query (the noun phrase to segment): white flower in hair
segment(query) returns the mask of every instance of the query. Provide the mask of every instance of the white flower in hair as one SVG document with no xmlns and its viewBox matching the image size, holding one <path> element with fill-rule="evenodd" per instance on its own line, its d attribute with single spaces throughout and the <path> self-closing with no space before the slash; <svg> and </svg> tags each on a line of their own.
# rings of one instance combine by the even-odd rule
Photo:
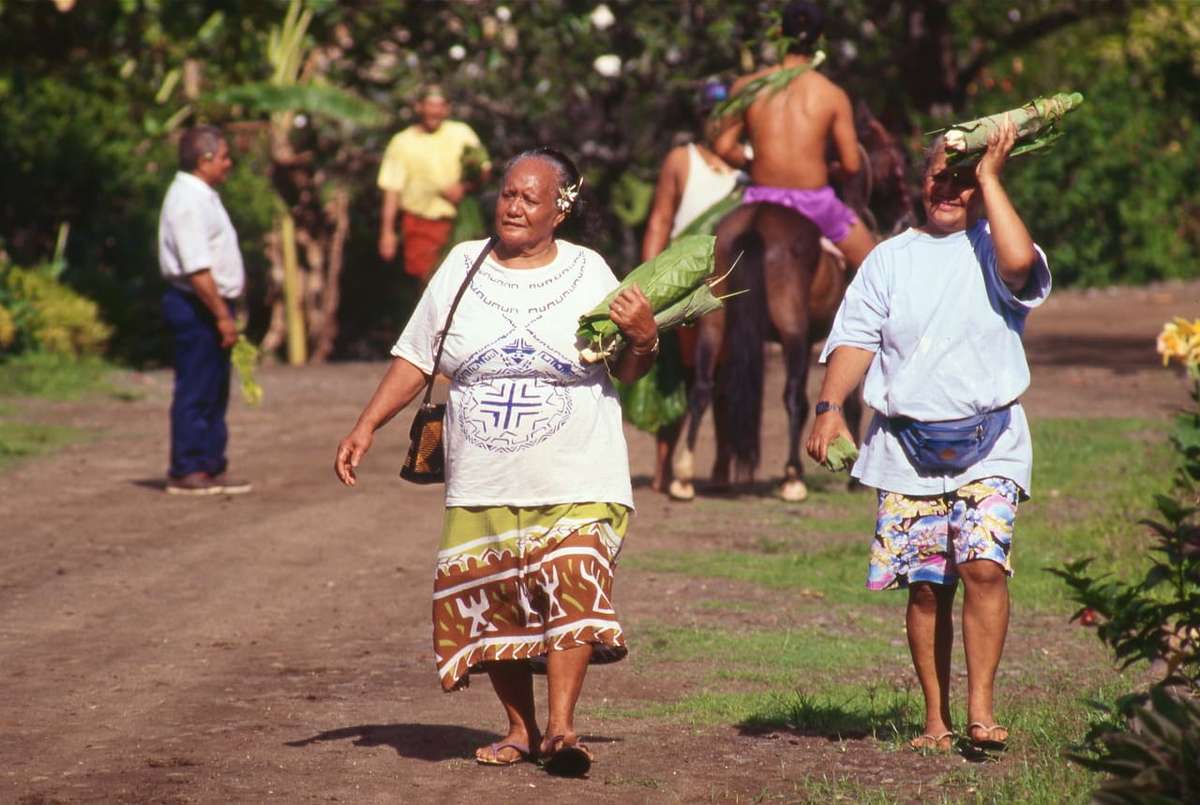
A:
<svg viewBox="0 0 1200 805">
<path fill-rule="evenodd" d="M 570 213 L 577 198 L 583 183 L 582 176 L 579 181 L 573 185 L 567 186 L 560 186 L 558 190 L 558 197 L 556 201 L 556 206 L 559 211 L 565 213 Z"/>
</svg>

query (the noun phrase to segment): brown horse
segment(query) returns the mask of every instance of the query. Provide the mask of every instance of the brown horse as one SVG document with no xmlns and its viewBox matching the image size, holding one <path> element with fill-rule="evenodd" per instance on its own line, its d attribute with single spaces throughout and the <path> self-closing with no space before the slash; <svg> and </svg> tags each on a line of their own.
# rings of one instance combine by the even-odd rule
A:
<svg viewBox="0 0 1200 805">
<path fill-rule="evenodd" d="M 809 411 L 806 382 L 814 344 L 826 337 L 852 275 L 821 245 L 818 227 L 791 208 L 762 203 L 742 206 L 726 216 L 717 227 L 716 265 L 720 268 L 736 264 L 720 293 L 741 293 L 722 310 L 703 318 L 698 324 L 694 379 L 689 396 L 689 419 L 685 446 L 676 463 L 672 496 L 685 499 L 692 495 L 692 453 L 703 414 L 711 404 L 716 422 L 717 447 L 712 479 L 715 486 L 752 482 L 759 463 L 764 379 L 764 344 L 770 336 L 781 342 L 786 370 L 784 404 L 788 418 L 788 456 L 779 493 L 784 500 L 799 501 L 807 497 L 800 454 L 800 439 Z M 881 220 L 893 230 L 911 223 L 912 209 L 905 177 L 907 164 L 901 151 L 886 131 L 861 104 L 855 118 L 867 165 L 857 187 L 842 188 L 849 200 L 873 201 L 879 217 L 858 205 L 860 217 L 871 223 Z M 861 399 L 856 392 L 846 403 L 846 418 L 856 432 L 861 415 Z"/>
</svg>

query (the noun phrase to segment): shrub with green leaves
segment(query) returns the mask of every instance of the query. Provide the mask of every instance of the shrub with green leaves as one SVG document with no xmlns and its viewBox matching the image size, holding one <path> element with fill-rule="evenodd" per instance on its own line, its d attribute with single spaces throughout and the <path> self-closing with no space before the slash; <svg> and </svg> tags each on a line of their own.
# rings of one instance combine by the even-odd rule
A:
<svg viewBox="0 0 1200 805">
<path fill-rule="evenodd" d="M 1179 318 L 1159 336 L 1158 349 L 1165 359 L 1180 358 L 1187 366 L 1194 406 L 1178 415 L 1171 442 L 1179 460 L 1170 494 L 1156 496 L 1157 519 L 1144 521 L 1155 533 L 1148 566 L 1141 578 L 1129 579 L 1090 575 L 1090 557 L 1051 571 L 1065 580 L 1071 589 L 1071 597 L 1082 606 L 1074 617 L 1098 622 L 1097 635 L 1125 667 L 1144 660 L 1161 678 L 1147 691 L 1136 691 L 1116 701 L 1115 711 L 1126 721 L 1123 731 L 1100 727 L 1088 735 L 1084 744 L 1089 753 L 1070 756 L 1079 763 L 1115 775 L 1094 796 L 1095 802 L 1186 802 L 1200 796 L 1200 667 L 1200 350 L 1187 349 L 1194 326 Z M 1180 326 L 1188 328 L 1180 341 Z M 1200 331 L 1195 332 L 1196 343 L 1200 346 Z"/>
<path fill-rule="evenodd" d="M 112 329 L 101 319 L 97 305 L 61 283 L 57 278 L 58 270 L 52 263 L 35 268 L 24 268 L 0 264 L 0 346 L 7 352 L 39 351 L 71 357 L 100 354 L 105 350 Z"/>
</svg>

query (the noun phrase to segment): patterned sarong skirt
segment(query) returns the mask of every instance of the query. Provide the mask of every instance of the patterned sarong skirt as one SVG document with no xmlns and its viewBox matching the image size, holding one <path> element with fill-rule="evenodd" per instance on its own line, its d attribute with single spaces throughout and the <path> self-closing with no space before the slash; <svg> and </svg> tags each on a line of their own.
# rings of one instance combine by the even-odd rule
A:
<svg viewBox="0 0 1200 805">
<path fill-rule="evenodd" d="M 446 511 L 435 576 L 433 602 L 434 647 L 437 669 L 444 691 L 466 687 L 471 672 L 482 672 L 484 662 L 503 660 L 528 661 L 535 665 L 550 651 L 592 644 L 592 663 L 615 662 L 627 654 L 624 636 L 611 601 L 614 566 L 626 531 L 629 509 L 615 503 L 575 503 L 538 507 L 449 507 Z"/>
</svg>

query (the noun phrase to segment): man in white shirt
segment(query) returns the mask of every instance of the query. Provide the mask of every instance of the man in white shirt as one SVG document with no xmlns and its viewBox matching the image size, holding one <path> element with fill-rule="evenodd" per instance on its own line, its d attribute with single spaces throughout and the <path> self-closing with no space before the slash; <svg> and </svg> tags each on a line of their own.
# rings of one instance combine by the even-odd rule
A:
<svg viewBox="0 0 1200 805">
<path fill-rule="evenodd" d="M 239 337 L 231 306 L 244 290 L 244 268 L 236 233 L 215 189 L 226 178 L 232 166 L 228 144 L 219 129 L 207 125 L 186 130 L 179 141 L 179 171 L 168 189 L 160 215 L 158 241 L 160 269 L 169 286 L 163 297 L 164 317 L 174 337 L 175 379 L 171 412 L 171 449 L 166 491 L 170 494 L 197 495 L 249 493 L 251 484 L 228 478 L 225 452 L 227 441 L 226 414 L 230 380 L 230 350 Z"/>
</svg>

